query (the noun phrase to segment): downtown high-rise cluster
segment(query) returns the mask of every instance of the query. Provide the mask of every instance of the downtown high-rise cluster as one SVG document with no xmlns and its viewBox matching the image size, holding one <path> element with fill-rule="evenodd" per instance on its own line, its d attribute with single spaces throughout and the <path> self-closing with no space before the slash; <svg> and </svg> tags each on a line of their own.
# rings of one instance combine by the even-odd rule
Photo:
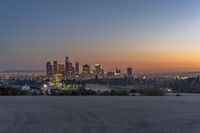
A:
<svg viewBox="0 0 200 133">
<path fill-rule="evenodd" d="M 91 69 L 90 65 L 86 64 L 82 66 L 82 70 L 80 73 L 80 66 L 78 61 L 77 60 L 74 64 L 74 66 L 72 62 L 70 62 L 68 55 L 65 59 L 64 64 L 59 64 L 58 61 L 52 61 L 54 62 L 49 61 L 47 62 L 46 67 L 46 73 L 49 78 L 54 77 L 58 77 L 59 79 L 74 80 L 72 79 L 83 80 L 97 79 L 112 78 L 117 78 L 128 77 L 132 77 L 133 75 L 133 71 L 131 67 L 127 68 L 127 72 L 124 76 L 124 74 L 122 74 L 121 69 L 117 68 L 116 68 L 114 72 L 107 72 L 106 74 L 102 66 L 103 65 L 97 64 L 96 63 L 93 69 Z"/>
</svg>

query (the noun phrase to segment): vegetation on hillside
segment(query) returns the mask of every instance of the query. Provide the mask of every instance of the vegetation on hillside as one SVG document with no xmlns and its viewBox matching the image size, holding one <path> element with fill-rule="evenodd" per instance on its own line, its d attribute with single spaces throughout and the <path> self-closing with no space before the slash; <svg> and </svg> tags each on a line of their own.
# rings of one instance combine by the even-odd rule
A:
<svg viewBox="0 0 200 133">
<path fill-rule="evenodd" d="M 30 93 L 24 90 L 22 90 L 19 88 L 12 87 L 6 86 L 0 86 L 0 96 L 25 96 L 30 95 Z"/>
</svg>

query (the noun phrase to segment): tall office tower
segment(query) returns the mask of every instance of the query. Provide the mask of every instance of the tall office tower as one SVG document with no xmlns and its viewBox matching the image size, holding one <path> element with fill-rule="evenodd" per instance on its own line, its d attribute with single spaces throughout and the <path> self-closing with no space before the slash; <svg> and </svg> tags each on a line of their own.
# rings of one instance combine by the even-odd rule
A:
<svg viewBox="0 0 200 133">
<path fill-rule="evenodd" d="M 58 74 L 58 62 L 56 61 L 54 61 L 53 66 L 53 72 L 54 74 Z"/>
<path fill-rule="evenodd" d="M 47 76 L 52 76 L 53 74 L 53 67 L 51 62 L 47 62 L 46 67 L 46 72 Z"/>
<path fill-rule="evenodd" d="M 82 73 L 82 80 L 86 80 L 91 79 L 90 66 L 86 64 L 84 66 L 83 64 Z"/>
<path fill-rule="evenodd" d="M 58 73 L 64 75 L 64 64 L 58 64 Z"/>
<path fill-rule="evenodd" d="M 115 76 L 120 77 L 121 77 L 121 71 L 118 67 L 117 69 L 116 67 Z"/>
<path fill-rule="evenodd" d="M 127 77 L 129 77 L 129 78 L 133 76 L 133 71 L 131 67 L 127 68 Z"/>
<path fill-rule="evenodd" d="M 75 62 L 75 75 L 78 76 L 79 74 L 79 62 Z"/>
<path fill-rule="evenodd" d="M 99 64 L 95 64 L 95 67 L 93 71 L 94 74 L 96 79 L 103 79 L 104 77 L 104 71 L 102 67 L 103 66 Z"/>
<path fill-rule="evenodd" d="M 75 68 L 76 67 L 72 66 L 71 78 L 74 79 L 75 79 L 76 74 L 75 73 Z"/>
<path fill-rule="evenodd" d="M 70 61 L 68 68 L 68 72 L 71 73 L 73 70 L 73 65 Z"/>
<path fill-rule="evenodd" d="M 75 70 L 72 63 L 70 62 L 69 61 L 69 65 L 68 68 L 69 66 L 68 71 L 68 79 L 74 79 L 75 77 Z"/>
<path fill-rule="evenodd" d="M 82 74 L 85 75 L 89 75 L 90 73 L 90 66 L 86 64 L 84 65 L 83 66 Z"/>
<path fill-rule="evenodd" d="M 65 60 L 65 74 L 67 78 L 69 74 L 69 57 L 66 57 Z"/>
</svg>

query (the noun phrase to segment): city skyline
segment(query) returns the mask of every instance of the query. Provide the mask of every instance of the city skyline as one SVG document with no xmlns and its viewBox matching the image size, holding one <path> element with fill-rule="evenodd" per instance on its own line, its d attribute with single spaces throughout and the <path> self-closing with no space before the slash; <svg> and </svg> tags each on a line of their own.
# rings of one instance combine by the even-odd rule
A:
<svg viewBox="0 0 200 133">
<path fill-rule="evenodd" d="M 49 60 L 56 60 L 63 63 L 63 58 L 67 55 L 82 64 L 103 64 L 105 71 L 110 71 L 118 67 L 125 70 L 128 66 L 137 71 L 191 71 L 200 70 L 200 39 L 198 35 L 200 34 L 200 0 L 170 0 L 166 1 L 158 0 L 125 0 L 105 1 L 107 0 L 97 1 L 87 0 L 83 1 L 79 0 L 71 1 L 59 0 L 61 1 L 51 0 L 16 0 L 2 0 L 0 3 L 0 15 L 1 19 L 0 24 L 0 43 L 1 47 L 0 52 L 0 70 L 45 70 L 45 62 Z"/>
<path fill-rule="evenodd" d="M 56 60 L 50 60 L 46 61 L 46 65 L 47 66 L 51 65 L 52 72 L 56 74 L 60 72 L 58 72 L 59 70 L 59 66 L 62 67 L 63 70 L 65 71 L 69 71 L 70 68 L 68 67 L 74 67 L 70 69 L 74 69 L 73 71 L 78 74 L 82 71 L 79 71 L 82 69 L 79 67 L 88 66 L 93 68 L 98 67 L 103 68 L 103 64 L 95 63 L 97 64 L 90 64 L 84 63 L 80 64 L 78 60 L 72 60 L 74 59 L 68 56 L 66 56 L 63 61 L 60 62 Z M 119 67 L 116 66 L 113 66 L 113 68 L 115 68 L 111 71 L 115 71 L 113 70 Z M 128 67 L 127 65 L 126 69 L 128 68 L 132 68 L 130 67 Z M 46 70 L 48 69 L 46 66 L 46 69 Z M 120 67 L 119 69 L 121 70 Z"/>
<path fill-rule="evenodd" d="M 78 61 L 74 61 L 68 56 L 67 55 L 63 61 L 64 62 L 58 62 L 57 60 L 51 61 L 47 61 L 46 64 L 46 75 L 49 80 L 53 80 L 51 79 L 57 80 L 61 80 L 65 79 L 70 80 L 82 80 L 101 79 L 106 79 L 125 78 L 125 77 L 129 78 L 133 78 L 134 76 L 134 71 L 132 67 L 127 67 L 126 69 L 126 73 L 123 72 L 120 68 L 116 67 L 115 66 L 115 70 L 109 71 L 105 71 L 102 64 L 94 64 L 93 67 L 88 64 L 83 64 L 80 68 L 80 65 Z"/>
</svg>

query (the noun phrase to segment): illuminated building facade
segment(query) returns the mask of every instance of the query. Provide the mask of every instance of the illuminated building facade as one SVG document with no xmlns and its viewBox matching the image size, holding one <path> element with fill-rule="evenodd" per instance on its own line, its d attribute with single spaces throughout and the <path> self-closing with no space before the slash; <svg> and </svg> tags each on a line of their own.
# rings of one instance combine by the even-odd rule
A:
<svg viewBox="0 0 200 133">
<path fill-rule="evenodd" d="M 82 79 L 91 79 L 90 66 L 86 64 L 84 65 L 83 66 L 82 75 Z"/>
<path fill-rule="evenodd" d="M 68 79 L 74 79 L 75 77 L 75 68 L 74 68 L 72 63 L 70 62 L 69 62 L 68 75 Z"/>
<path fill-rule="evenodd" d="M 103 66 L 99 64 L 95 64 L 95 69 L 94 67 L 93 73 L 96 79 L 103 79 L 104 77 L 104 71 L 102 67 Z"/>
<path fill-rule="evenodd" d="M 120 77 L 122 76 L 121 69 L 117 68 L 116 68 L 115 72 L 115 76 L 119 78 Z"/>
</svg>

